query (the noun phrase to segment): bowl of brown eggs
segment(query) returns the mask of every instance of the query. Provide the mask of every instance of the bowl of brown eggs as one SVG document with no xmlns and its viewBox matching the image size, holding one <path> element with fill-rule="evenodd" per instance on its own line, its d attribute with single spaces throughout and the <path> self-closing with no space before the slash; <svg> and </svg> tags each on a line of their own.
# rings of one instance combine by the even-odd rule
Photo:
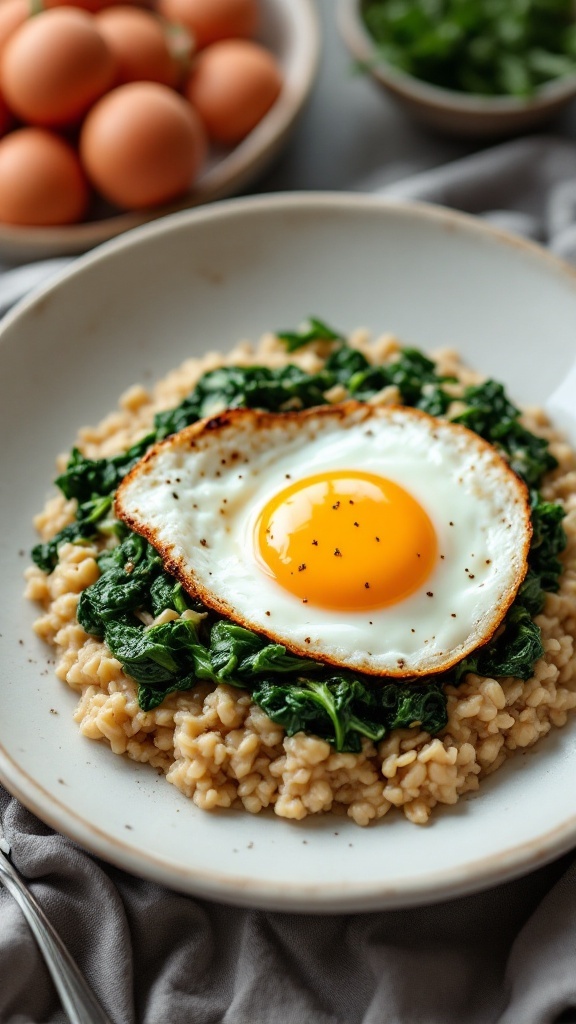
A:
<svg viewBox="0 0 576 1024">
<path fill-rule="evenodd" d="M 79 253 L 128 229 L 168 213 L 234 194 L 249 185 L 271 162 L 286 141 L 314 81 L 319 49 L 319 28 L 312 0 L 59 0 L 0 0 L 0 257 L 15 261 Z"/>
</svg>

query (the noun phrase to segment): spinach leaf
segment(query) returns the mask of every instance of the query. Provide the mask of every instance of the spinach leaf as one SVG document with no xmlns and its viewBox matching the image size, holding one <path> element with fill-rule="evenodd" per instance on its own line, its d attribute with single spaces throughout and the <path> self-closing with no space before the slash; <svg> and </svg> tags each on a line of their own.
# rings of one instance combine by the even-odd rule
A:
<svg viewBox="0 0 576 1024">
<path fill-rule="evenodd" d="M 175 409 L 158 413 L 155 418 L 157 438 L 163 438 L 186 427 L 200 418 L 218 413 L 225 409 L 245 407 L 275 411 L 291 408 L 305 408 L 325 404 L 324 391 L 331 385 L 324 372 L 313 376 L 293 364 L 278 368 L 260 366 L 240 367 L 222 367 L 208 372 L 200 379 L 193 392 Z"/>
<path fill-rule="evenodd" d="M 149 590 L 151 613 L 155 618 L 168 608 L 182 614 L 189 606 L 186 595 L 181 583 L 175 581 L 173 577 L 163 571 L 160 575 L 153 579 Z"/>
<path fill-rule="evenodd" d="M 531 615 L 536 615 L 540 613 L 543 607 L 545 598 L 545 592 L 542 586 L 542 577 L 537 573 L 529 569 L 524 580 L 519 589 L 516 600 L 518 602 L 529 611 Z M 554 585 L 558 586 L 556 580 Z"/>
<path fill-rule="evenodd" d="M 137 698 L 140 709 L 145 712 L 151 711 L 162 704 L 166 696 L 174 692 L 180 692 L 193 689 L 196 683 L 196 678 L 193 676 L 185 676 L 174 682 L 165 688 L 156 687 L 149 685 L 138 685 Z"/>
<path fill-rule="evenodd" d="M 489 677 L 511 676 L 523 680 L 529 679 L 533 673 L 534 664 L 544 653 L 540 629 L 533 620 L 529 609 L 517 601 L 512 606 L 505 619 L 503 629 L 495 638 L 459 663 L 453 671 L 453 680 L 456 686 L 462 681 L 466 673 L 470 672 Z"/>
<path fill-rule="evenodd" d="M 357 374 L 361 374 L 369 369 L 371 365 L 363 354 L 345 343 L 334 348 L 325 363 L 324 369 L 331 385 L 339 383 L 347 387 L 351 379 Z"/>
<path fill-rule="evenodd" d="M 208 642 L 204 642 L 195 623 L 189 619 L 176 619 L 161 625 L 145 627 L 127 614 L 135 608 L 126 600 L 123 605 L 124 615 L 113 614 L 107 620 L 108 606 L 103 610 L 97 596 L 82 611 L 82 624 L 87 631 L 103 636 L 112 653 L 120 662 L 124 671 L 139 683 L 139 693 L 145 698 L 146 710 L 162 702 L 165 695 L 177 688 L 184 677 L 189 680 L 188 689 L 200 680 L 248 688 L 264 674 L 293 675 L 299 671 L 316 672 L 323 667 L 318 663 L 289 655 L 283 645 L 273 644 L 249 630 L 221 619 L 212 625 Z M 111 577 L 112 597 L 116 597 L 116 569 L 110 569 L 106 575 Z M 155 690 L 155 695 L 143 695 L 148 688 Z"/>
<path fill-rule="evenodd" d="M 161 558 L 152 546 L 143 538 L 136 534 L 130 534 L 122 543 L 110 551 L 104 552 L 98 560 L 102 574 L 97 581 L 82 592 L 78 605 L 77 613 L 78 621 L 89 634 L 103 637 L 106 624 L 117 617 L 124 621 L 127 614 L 140 609 L 151 611 L 150 588 L 155 579 L 163 572 Z"/>
<path fill-rule="evenodd" d="M 467 406 L 463 412 L 453 418 L 453 422 L 462 424 L 489 441 L 504 454 L 515 472 L 531 487 L 537 487 L 543 475 L 557 466 L 557 461 L 549 451 L 548 443 L 545 439 L 535 436 L 519 422 L 520 412 L 509 400 L 502 385 L 492 380 L 488 380 L 482 384 L 465 388 L 463 399 Z"/>
<path fill-rule="evenodd" d="M 55 482 L 67 499 L 76 498 L 80 503 L 93 500 L 95 496 L 103 497 L 112 494 L 125 476 L 145 453 L 147 449 L 156 439 L 155 433 L 149 433 L 125 452 L 109 458 L 88 459 L 76 447 L 72 451 L 65 472 L 58 477 Z"/>
<path fill-rule="evenodd" d="M 576 49 L 573 31 L 573 11 L 570 0 L 440 0 L 363 0 L 361 11 L 367 28 L 377 46 L 376 67 L 380 57 L 407 73 L 443 88 L 489 96 L 498 95 L 531 96 L 542 83 L 576 71 Z"/>
<path fill-rule="evenodd" d="M 556 556 L 564 550 L 568 541 L 562 523 L 566 513 L 560 504 L 543 501 L 537 492 L 532 493 L 532 511 L 531 515 L 533 531 L 529 560 L 532 571 L 539 576 L 542 590 L 556 592 L 558 588 L 558 578 L 562 570 L 562 564 Z"/>
<path fill-rule="evenodd" d="M 49 541 L 37 544 L 32 550 L 31 555 L 36 565 L 46 573 L 52 572 L 58 560 L 58 550 L 66 542 L 77 543 L 86 542 L 94 538 L 98 530 L 97 523 L 105 517 L 110 509 L 113 500 L 111 494 L 85 502 L 78 507 L 75 521 L 63 528 L 54 536 Z"/>
<path fill-rule="evenodd" d="M 280 331 L 276 332 L 276 336 L 283 341 L 288 352 L 291 353 L 311 342 L 316 341 L 330 341 L 341 340 L 341 335 L 336 332 L 330 327 L 322 321 L 314 317 L 309 317 L 300 327 L 297 331 Z"/>
<path fill-rule="evenodd" d="M 360 752 L 363 735 L 378 743 L 392 728 L 418 726 L 431 733 L 437 733 L 447 722 L 446 699 L 438 683 L 423 684 L 391 683 L 384 685 L 364 683 L 358 679 L 338 676 L 321 681 L 302 679 L 294 685 L 277 683 L 267 679 L 252 691 L 252 698 L 273 721 L 283 726 L 289 736 L 301 731 L 312 732 L 334 744 L 336 751 Z"/>
<path fill-rule="evenodd" d="M 266 713 L 271 720 L 283 726 L 287 734 L 291 736 L 300 731 L 311 732 L 333 743 L 337 751 L 350 750 L 359 751 L 361 747 L 361 735 L 367 736 L 376 742 L 383 738 L 386 730 L 384 725 L 367 717 L 362 718 L 355 713 L 356 705 L 361 714 L 360 705 L 370 706 L 370 700 L 362 700 L 365 690 L 361 683 L 354 681 L 349 683 L 342 678 L 336 677 L 324 682 L 304 680 L 294 685 L 283 685 L 266 681 L 252 692 L 252 698 Z"/>
<path fill-rule="evenodd" d="M 506 617 L 504 631 L 493 640 L 481 654 L 479 659 L 480 673 L 486 676 L 512 676 L 524 680 L 529 679 L 533 673 L 534 664 L 544 653 L 540 629 L 534 622 L 528 609 L 517 603 L 512 606 Z"/>
<path fill-rule="evenodd" d="M 432 734 L 439 732 L 447 723 L 446 699 L 440 680 L 414 684 L 391 683 L 383 686 L 379 696 L 379 701 L 386 716 L 385 720 L 387 732 L 397 728 L 409 728 L 417 726 Z"/>
<path fill-rule="evenodd" d="M 123 621 L 126 614 L 142 607 L 148 590 L 148 581 L 139 573 L 132 575 L 119 570 L 111 570 L 82 592 L 79 601 L 77 611 L 78 622 L 90 634 L 103 637 L 106 623 L 118 617 Z"/>
<path fill-rule="evenodd" d="M 85 457 L 77 448 L 73 449 L 65 472 L 54 481 L 67 499 L 77 499 L 78 503 L 75 522 L 65 527 L 47 542 L 35 546 L 32 551 L 32 559 L 44 572 L 51 573 L 58 561 L 58 550 L 66 542 L 79 543 L 95 539 L 99 533 L 115 533 L 121 537 L 126 534 L 126 527 L 113 521 L 105 522 L 112 506 L 114 493 L 123 478 L 141 457 L 155 438 L 155 434 L 149 434 L 126 452 L 108 459 L 91 460 Z"/>
<path fill-rule="evenodd" d="M 111 621 L 106 624 L 104 638 L 113 655 L 119 660 L 125 672 L 143 686 L 157 686 L 161 683 L 171 684 L 189 672 L 194 663 L 194 650 L 198 643 L 198 633 L 193 621 L 186 619 L 178 619 L 167 623 L 147 628 L 131 625 L 116 621 Z"/>
<path fill-rule="evenodd" d="M 274 644 L 251 631 L 226 620 L 220 620 L 212 627 L 210 639 L 210 653 L 211 663 L 218 679 L 222 681 L 232 678 L 243 680 L 262 673 L 271 672 L 282 674 L 314 670 L 321 666 L 309 659 L 300 659 L 286 652 L 286 648 L 280 644 Z"/>
<path fill-rule="evenodd" d="M 441 388 L 441 384 L 453 380 L 451 376 L 437 375 L 435 363 L 416 349 L 405 348 L 400 351 L 398 358 L 388 363 L 374 366 L 370 365 L 355 372 L 348 381 L 348 389 L 352 397 L 360 401 L 366 401 L 386 386 L 395 385 L 399 390 L 402 403 L 409 406 L 414 406 L 435 415 L 441 415 L 446 411 L 451 400 L 450 396 Z"/>
</svg>

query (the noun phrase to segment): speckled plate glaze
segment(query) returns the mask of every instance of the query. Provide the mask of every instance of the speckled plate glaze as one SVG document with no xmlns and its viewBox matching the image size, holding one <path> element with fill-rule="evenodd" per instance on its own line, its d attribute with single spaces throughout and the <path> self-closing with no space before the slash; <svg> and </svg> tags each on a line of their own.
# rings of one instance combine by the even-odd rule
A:
<svg viewBox="0 0 576 1024">
<path fill-rule="evenodd" d="M 22 598 L 22 575 L 34 537 L 31 520 L 51 488 L 55 453 L 68 449 L 80 424 L 99 421 L 131 382 L 150 382 L 191 354 L 230 347 L 238 337 L 256 338 L 266 329 L 290 326 L 312 312 L 346 330 L 358 325 L 397 333 L 406 343 L 429 349 L 443 344 L 458 347 L 470 363 L 506 382 L 517 401 L 548 404 L 576 442 L 575 381 L 570 375 L 576 332 L 576 273 L 537 247 L 508 237 L 473 219 L 433 207 L 390 205 L 375 197 L 321 194 L 296 194 L 221 202 L 146 225 L 98 248 L 12 312 L 0 328 L 0 403 L 2 486 L 0 545 L 0 779 L 36 814 L 98 855 L 130 871 L 187 892 L 237 904 L 309 912 L 357 911 L 425 903 L 478 890 L 540 866 L 576 844 L 573 780 L 576 769 L 576 719 L 487 779 L 478 794 L 441 811 L 424 830 L 393 814 L 363 831 L 345 817 L 329 815 L 299 823 L 234 811 L 204 814 L 149 767 L 114 756 L 106 746 L 82 738 L 71 719 L 77 696 L 55 679 L 49 651 L 31 632 L 35 609 Z"/>
</svg>

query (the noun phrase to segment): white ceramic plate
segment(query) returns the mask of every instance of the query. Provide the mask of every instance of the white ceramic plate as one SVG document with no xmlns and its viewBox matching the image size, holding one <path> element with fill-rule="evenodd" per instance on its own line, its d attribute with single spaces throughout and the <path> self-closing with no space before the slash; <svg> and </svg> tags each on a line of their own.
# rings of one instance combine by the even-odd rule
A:
<svg viewBox="0 0 576 1024">
<path fill-rule="evenodd" d="M 559 384 L 559 414 L 576 442 L 576 423 L 571 414 L 576 389 L 568 383 L 576 333 L 576 274 L 541 250 L 498 233 L 473 219 L 430 207 L 399 207 L 368 196 L 296 195 L 227 201 L 147 225 L 78 260 L 61 278 L 9 314 L 0 331 L 0 421 L 2 480 L 0 544 L 0 779 L 41 818 L 107 860 L 178 889 L 240 904 L 304 911 L 363 910 L 420 903 L 469 892 L 525 872 L 563 852 L 576 842 L 574 783 L 576 768 L 576 720 L 543 741 L 533 752 L 517 756 L 483 784 L 479 795 L 441 811 L 425 830 L 393 814 L 363 831 L 345 817 L 309 818 L 297 825 L 269 814 L 254 817 L 238 811 L 204 814 L 153 770 L 113 755 L 107 747 L 81 737 L 70 717 L 77 697 L 54 677 L 48 649 L 30 633 L 35 611 L 22 597 L 22 574 L 34 536 L 30 521 L 50 490 L 55 453 L 68 449 L 80 424 L 98 421 L 130 383 L 158 378 L 188 355 L 231 346 L 238 337 L 257 338 L 264 329 L 290 327 L 312 312 L 345 330 L 361 323 L 377 332 L 393 330 L 408 344 L 429 348 L 444 344 L 458 346 L 470 362 L 505 381 L 518 401 L 543 403 Z"/>
<path fill-rule="evenodd" d="M 243 141 L 232 149 L 212 150 L 205 167 L 191 191 L 180 200 L 172 204 L 147 211 L 107 214 L 87 222 L 66 226 L 35 228 L 0 225 L 0 257 L 15 261 L 22 261 L 83 252 L 125 231 L 174 211 L 199 205 L 240 192 L 259 176 L 280 152 L 288 137 L 313 85 L 317 66 L 320 42 L 319 22 L 313 0 L 260 0 L 261 20 L 258 38 L 277 58 L 283 74 L 283 88 L 279 98 L 265 117 Z"/>
</svg>

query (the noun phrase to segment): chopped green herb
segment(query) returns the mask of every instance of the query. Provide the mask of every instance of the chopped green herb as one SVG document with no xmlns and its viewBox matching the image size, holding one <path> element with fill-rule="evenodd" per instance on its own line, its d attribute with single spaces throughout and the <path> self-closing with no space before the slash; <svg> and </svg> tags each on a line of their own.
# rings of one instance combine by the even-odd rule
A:
<svg viewBox="0 0 576 1024">
<path fill-rule="evenodd" d="M 496 95 L 531 96 L 544 82 L 576 73 L 576 34 L 574 26 L 574 9 L 571 0 L 363 0 L 362 9 L 364 21 L 382 59 L 409 74 L 443 88 L 489 96 Z"/>
<path fill-rule="evenodd" d="M 288 352 L 293 352 L 305 345 L 311 342 L 318 341 L 329 341 L 342 340 L 342 336 L 336 332 L 325 323 L 314 317 L 310 317 L 303 323 L 297 331 L 281 331 L 277 332 L 277 337 L 284 342 Z"/>
<path fill-rule="evenodd" d="M 465 411 L 453 418 L 453 422 L 461 423 L 490 442 L 505 456 L 516 473 L 531 487 L 537 487 L 543 475 L 557 466 L 557 461 L 549 452 L 547 440 L 534 435 L 519 422 L 520 412 L 508 399 L 502 385 L 492 380 L 488 380 L 482 384 L 465 388 L 463 399 L 467 406 Z"/>
</svg>

